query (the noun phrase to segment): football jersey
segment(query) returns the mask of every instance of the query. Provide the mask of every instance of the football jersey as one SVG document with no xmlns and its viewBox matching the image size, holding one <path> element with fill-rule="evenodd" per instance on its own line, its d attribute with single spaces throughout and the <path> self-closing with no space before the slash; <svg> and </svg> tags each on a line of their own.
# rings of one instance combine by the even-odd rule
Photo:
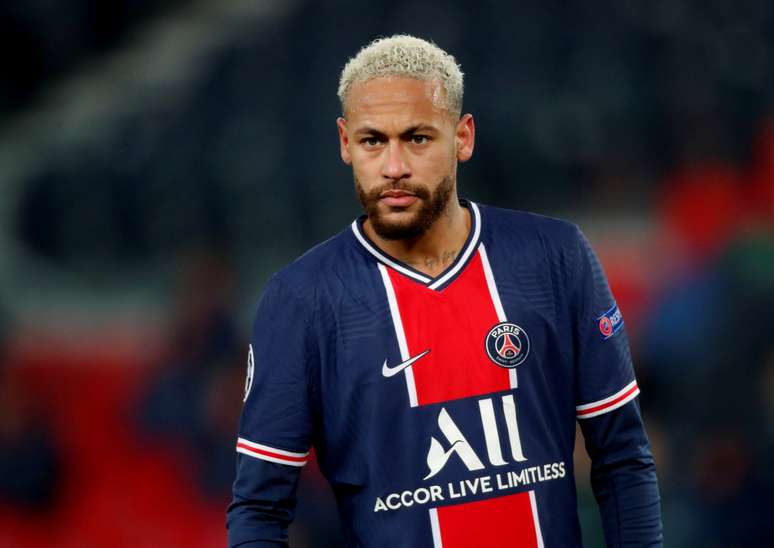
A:
<svg viewBox="0 0 774 548">
<path fill-rule="evenodd" d="M 236 447 L 238 467 L 229 519 L 230 544 L 286 542 L 286 526 L 292 518 L 298 474 L 314 450 L 321 470 L 335 493 L 348 546 L 435 548 L 581 546 L 573 467 L 576 420 L 591 421 L 626 410 L 628 439 L 618 445 L 638 457 L 651 457 L 634 398 L 639 394 L 622 317 L 591 247 L 575 225 L 548 217 L 485 206 L 462 200 L 472 219 L 468 238 L 453 264 L 433 278 L 383 252 L 365 235 L 362 216 L 338 235 L 316 247 L 271 278 L 258 305 L 248 360 L 248 380 Z"/>
</svg>

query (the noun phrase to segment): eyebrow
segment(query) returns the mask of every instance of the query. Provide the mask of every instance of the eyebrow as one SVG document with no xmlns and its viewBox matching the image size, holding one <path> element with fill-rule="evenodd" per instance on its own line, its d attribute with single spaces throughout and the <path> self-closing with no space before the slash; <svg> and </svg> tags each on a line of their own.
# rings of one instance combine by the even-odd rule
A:
<svg viewBox="0 0 774 548">
<path fill-rule="evenodd" d="M 419 131 L 424 131 L 437 132 L 438 130 L 434 126 L 427 124 L 420 124 L 409 127 L 400 133 L 400 137 L 407 137 Z M 381 131 L 367 126 L 358 129 L 355 131 L 355 135 L 373 135 L 379 137 L 383 137 L 387 136 Z"/>
</svg>

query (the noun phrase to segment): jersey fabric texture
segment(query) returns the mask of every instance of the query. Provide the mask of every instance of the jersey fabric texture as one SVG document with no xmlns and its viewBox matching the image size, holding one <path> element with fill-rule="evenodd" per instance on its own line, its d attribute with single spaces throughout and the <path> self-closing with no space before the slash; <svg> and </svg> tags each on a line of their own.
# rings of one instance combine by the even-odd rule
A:
<svg viewBox="0 0 774 548">
<path fill-rule="evenodd" d="M 661 523 L 655 469 L 636 399 L 638 392 L 623 322 L 600 265 L 585 237 L 574 224 L 533 214 L 462 202 L 471 214 L 471 229 L 465 246 L 448 269 L 434 279 L 387 255 L 365 236 L 362 217 L 338 235 L 316 247 L 271 278 L 258 305 L 249 355 L 250 368 L 237 443 L 237 475 L 228 512 L 229 546 L 252 547 L 287 546 L 287 526 L 293 518 L 298 475 L 313 450 L 337 500 L 348 547 L 581 547 L 573 467 L 576 420 L 580 422 L 592 462 L 592 481 L 609 546 L 661 546 Z"/>
</svg>

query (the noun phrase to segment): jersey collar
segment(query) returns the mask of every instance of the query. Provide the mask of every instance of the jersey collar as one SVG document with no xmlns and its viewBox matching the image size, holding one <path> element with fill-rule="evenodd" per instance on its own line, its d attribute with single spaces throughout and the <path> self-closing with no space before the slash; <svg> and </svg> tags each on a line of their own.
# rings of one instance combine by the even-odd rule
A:
<svg viewBox="0 0 774 548">
<path fill-rule="evenodd" d="M 426 286 L 430 289 L 439 290 L 447 286 L 462 270 L 469 261 L 479 244 L 481 236 L 481 221 L 479 207 L 473 202 L 461 198 L 460 204 L 468 208 L 471 214 L 471 228 L 462 250 L 454 261 L 449 267 L 436 277 L 431 277 L 419 271 L 405 263 L 391 256 L 382 250 L 372 241 L 368 238 L 362 227 L 362 225 L 367 216 L 363 215 L 352 222 L 351 228 L 356 238 L 365 250 L 380 262 Z"/>
</svg>

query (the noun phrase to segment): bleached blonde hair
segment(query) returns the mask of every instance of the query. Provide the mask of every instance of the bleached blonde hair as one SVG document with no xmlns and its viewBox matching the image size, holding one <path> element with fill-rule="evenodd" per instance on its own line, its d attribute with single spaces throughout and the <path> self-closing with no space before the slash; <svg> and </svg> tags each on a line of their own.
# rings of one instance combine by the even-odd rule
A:
<svg viewBox="0 0 774 548">
<path fill-rule="evenodd" d="M 394 35 L 390 37 L 376 39 L 362 49 L 347 62 L 340 76 L 338 95 L 342 108 L 342 112 L 346 114 L 346 101 L 352 85 L 380 77 L 399 76 L 426 81 L 438 81 L 445 91 L 444 103 L 440 105 L 459 117 L 461 113 L 463 94 L 463 74 L 454 57 L 431 42 L 409 35 Z"/>
</svg>

